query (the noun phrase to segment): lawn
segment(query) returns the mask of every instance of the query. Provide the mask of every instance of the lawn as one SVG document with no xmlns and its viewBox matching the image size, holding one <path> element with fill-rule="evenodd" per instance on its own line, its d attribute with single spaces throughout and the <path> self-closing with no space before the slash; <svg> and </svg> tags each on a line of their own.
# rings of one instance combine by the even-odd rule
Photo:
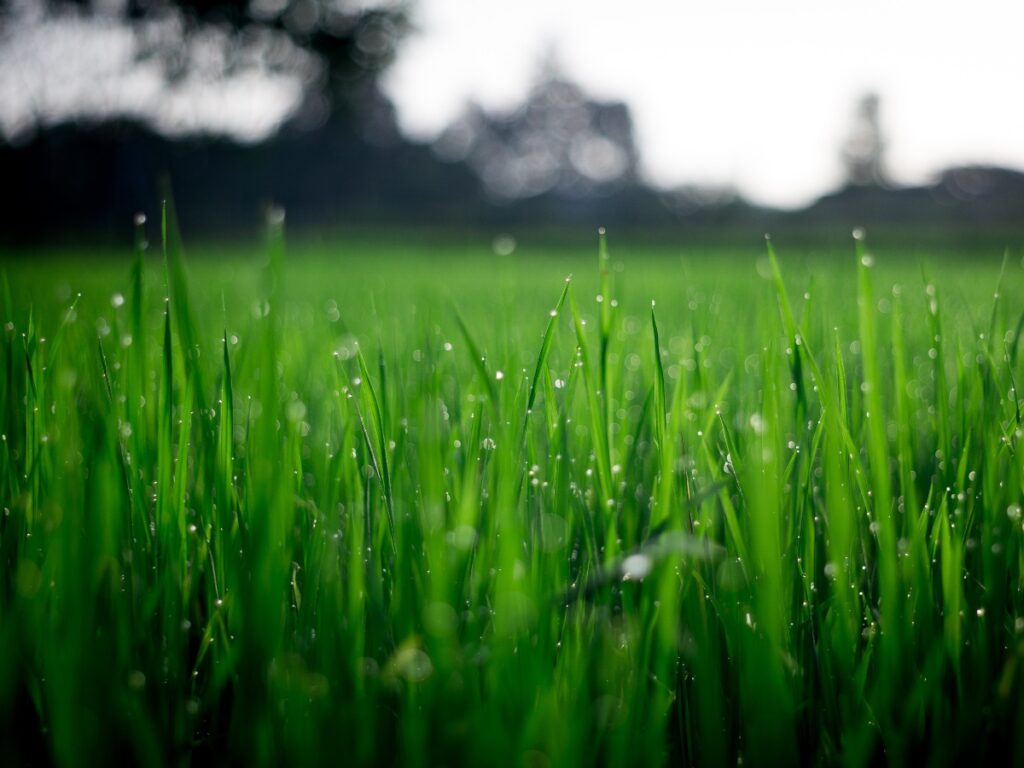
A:
<svg viewBox="0 0 1024 768">
<path fill-rule="evenodd" d="M 182 247 L 172 222 L 166 242 L 151 218 L 148 250 L 9 252 L 4 260 L 0 413 L 0 736 L 5 762 L 459 765 L 850 764 L 1024 760 L 1024 454 L 1020 444 L 1024 270 L 1019 251 L 871 249 L 870 239 L 819 249 L 758 242 L 739 247 L 651 245 L 611 237 L 606 251 L 590 233 L 557 246 L 527 243 L 497 256 L 486 239 L 368 237 L 286 242 L 278 222 L 260 244 Z"/>
</svg>

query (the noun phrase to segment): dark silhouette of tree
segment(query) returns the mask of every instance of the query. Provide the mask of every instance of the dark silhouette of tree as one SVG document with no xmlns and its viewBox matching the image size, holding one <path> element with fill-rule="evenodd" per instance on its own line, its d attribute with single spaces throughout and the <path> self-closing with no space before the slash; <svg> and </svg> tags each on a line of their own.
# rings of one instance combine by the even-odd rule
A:
<svg viewBox="0 0 1024 768">
<path fill-rule="evenodd" d="M 590 97 L 581 87 L 564 76 L 549 57 L 523 104 L 509 114 L 490 114 L 474 103 L 469 104 L 461 117 L 446 130 L 436 143 L 436 149 L 443 158 L 468 162 L 493 197 L 506 200 L 526 198 L 550 192 L 573 197 L 601 195 L 637 182 L 638 154 L 631 115 L 627 106 L 620 102 L 600 102 Z"/>
<path fill-rule="evenodd" d="M 63 47 L 39 63 L 40 71 L 63 58 L 72 57 L 79 42 L 113 29 L 128 33 L 131 53 L 104 70 L 105 85 L 117 95 L 106 100 L 114 105 L 97 107 L 85 72 L 70 86 L 85 94 L 58 106 L 49 105 L 33 116 L 29 130 L 83 117 L 92 122 L 136 118 L 170 134 L 203 133 L 202 119 L 194 126 L 180 119 L 181 130 L 169 120 L 148 119 L 160 106 L 137 107 L 138 95 L 122 96 L 115 83 L 159 71 L 163 93 L 172 94 L 232 81 L 237 84 L 286 77 L 294 103 L 295 83 L 301 83 L 301 105 L 289 113 L 294 126 L 308 129 L 322 124 L 332 113 L 345 119 L 362 110 L 366 100 L 375 98 L 377 76 L 392 61 L 408 26 L 405 0 L 117 0 L 0 0 L 0 44 L 27 40 L 35 32 L 39 40 L 52 40 L 39 31 L 60 24 L 66 33 L 56 44 Z M 41 54 L 27 43 L 19 56 L 24 60 Z M 26 61 L 7 61 L 5 65 L 29 68 Z M 255 132 L 253 139 L 266 138 L 267 131 Z"/>
<path fill-rule="evenodd" d="M 381 0 L 369 3 L 356 0 L 128 0 L 128 13 L 132 16 L 144 15 L 164 6 L 182 8 L 196 30 L 204 24 L 225 25 L 240 32 L 282 34 L 299 47 L 313 53 L 322 65 L 319 83 L 324 86 L 332 107 L 345 107 L 348 96 L 376 79 L 377 74 L 393 60 L 399 43 L 408 29 L 405 6 L 395 0 Z"/>
<path fill-rule="evenodd" d="M 879 117 L 880 109 L 880 99 L 877 94 L 869 92 L 863 95 L 858 102 L 850 131 L 841 149 L 841 157 L 846 173 L 848 183 L 857 186 L 885 186 L 888 181 L 885 165 L 886 142 L 881 129 Z"/>
</svg>

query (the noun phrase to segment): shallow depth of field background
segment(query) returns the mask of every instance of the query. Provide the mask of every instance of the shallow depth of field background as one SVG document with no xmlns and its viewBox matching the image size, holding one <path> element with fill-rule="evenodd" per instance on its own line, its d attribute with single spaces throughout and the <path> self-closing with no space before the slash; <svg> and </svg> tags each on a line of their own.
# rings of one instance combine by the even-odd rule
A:
<svg viewBox="0 0 1024 768">
<path fill-rule="evenodd" d="M 1015 96 L 1020 13 L 986 1 L 965 16 L 919 4 L 858 3 L 811 12 L 787 1 L 692 10 L 673 3 L 488 3 L 295 0 L 0 1 L 0 748 L 10 764 L 480 765 L 942 765 L 1024 758 L 1024 428 L 1019 383 L 1024 381 L 1024 112 Z"/>
</svg>

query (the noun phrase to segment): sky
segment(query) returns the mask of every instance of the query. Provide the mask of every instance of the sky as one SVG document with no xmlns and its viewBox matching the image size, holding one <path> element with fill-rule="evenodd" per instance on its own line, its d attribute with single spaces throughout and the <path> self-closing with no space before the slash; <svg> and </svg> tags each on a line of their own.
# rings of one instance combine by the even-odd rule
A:
<svg viewBox="0 0 1024 768">
<path fill-rule="evenodd" d="M 969 4 L 941 0 L 769 2 L 662 0 L 418 0 L 413 9 L 417 32 L 407 40 L 383 85 L 396 104 L 403 131 L 421 140 L 435 137 L 472 99 L 491 109 L 512 108 L 527 92 L 546 54 L 553 51 L 564 72 L 598 98 L 625 101 L 632 109 L 646 180 L 661 186 L 696 183 L 736 186 L 749 200 L 781 206 L 802 206 L 840 183 L 843 173 L 838 151 L 849 129 L 858 97 L 870 90 L 879 94 L 891 176 L 900 183 L 917 183 L 954 164 L 989 163 L 1024 168 L 1024 36 L 1024 3 L 1013 0 L 975 0 Z"/>
</svg>

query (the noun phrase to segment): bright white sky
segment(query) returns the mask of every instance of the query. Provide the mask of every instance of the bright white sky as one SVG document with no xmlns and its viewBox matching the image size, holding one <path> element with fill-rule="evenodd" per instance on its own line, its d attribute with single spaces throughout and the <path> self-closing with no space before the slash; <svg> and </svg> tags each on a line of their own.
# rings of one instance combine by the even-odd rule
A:
<svg viewBox="0 0 1024 768">
<path fill-rule="evenodd" d="M 897 181 L 919 182 L 953 163 L 988 162 L 1024 168 L 1024 4 L 1018 0 L 974 0 L 969 4 L 939 0 L 773 1 L 684 0 L 419 0 L 413 11 L 419 33 L 407 40 L 386 80 L 386 89 L 397 104 L 403 130 L 422 139 L 437 135 L 471 97 L 489 108 L 511 107 L 524 96 L 544 54 L 554 48 L 565 72 L 599 98 L 625 100 L 632 108 L 646 175 L 655 184 L 732 183 L 754 201 L 782 205 L 801 205 L 833 187 L 842 177 L 837 155 L 859 95 L 870 88 L 881 94 L 882 122 L 889 140 L 889 166 Z"/>
</svg>

